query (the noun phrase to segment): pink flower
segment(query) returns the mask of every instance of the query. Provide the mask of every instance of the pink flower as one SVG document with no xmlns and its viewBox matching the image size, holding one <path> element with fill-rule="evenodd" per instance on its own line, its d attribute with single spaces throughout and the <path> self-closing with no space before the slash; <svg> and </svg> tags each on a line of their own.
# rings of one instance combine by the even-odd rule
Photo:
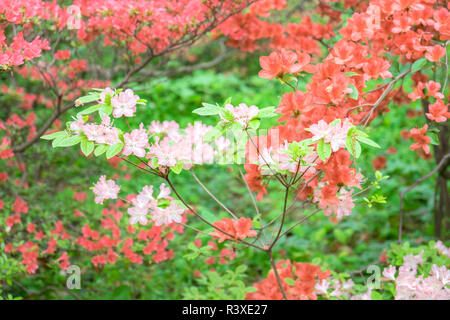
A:
<svg viewBox="0 0 450 320">
<path fill-rule="evenodd" d="M 81 130 L 85 133 L 89 141 L 93 141 L 101 144 L 105 144 L 112 145 L 120 142 L 118 129 L 110 125 L 110 118 L 105 114 L 102 119 L 102 124 L 100 125 L 93 123 L 86 124 L 81 126 Z M 80 127 L 80 122 L 77 122 L 76 127 Z"/>
<path fill-rule="evenodd" d="M 153 203 L 149 199 L 149 198 L 144 195 L 140 194 L 132 200 L 132 204 L 133 206 L 129 208 L 128 209 L 127 211 L 130 215 L 129 223 L 132 225 L 138 223 L 142 225 L 146 225 L 148 223 L 148 219 L 147 215 L 149 210 Z"/>
<path fill-rule="evenodd" d="M 163 209 L 159 208 L 158 208 L 152 212 L 152 218 L 155 223 L 156 226 L 164 225 L 168 225 L 175 222 L 176 223 L 181 223 L 182 221 L 182 214 L 183 214 L 185 210 L 177 205 L 175 202 L 171 202 L 169 206 Z"/>
<path fill-rule="evenodd" d="M 307 129 L 313 134 L 312 141 L 317 141 L 323 138 L 326 143 L 330 143 L 332 151 L 337 152 L 341 148 L 345 148 L 345 142 L 348 134 L 348 130 L 353 126 L 348 119 L 345 119 L 343 123 L 341 122 L 337 123 L 333 125 L 327 124 L 324 120 L 320 120 L 317 124 L 312 125 Z"/>
<path fill-rule="evenodd" d="M 146 152 L 145 148 L 149 147 L 148 138 L 147 134 L 145 129 L 143 129 L 143 125 L 141 122 L 139 129 L 132 130 L 131 133 L 125 133 L 123 136 L 125 144 L 122 154 L 127 156 L 133 154 L 139 157 L 144 157 Z"/>
<path fill-rule="evenodd" d="M 390 280 L 395 281 L 395 278 L 396 270 L 395 266 L 392 265 L 387 268 L 386 267 L 383 271 L 384 280 Z"/>
<path fill-rule="evenodd" d="M 324 207 L 324 215 L 329 216 L 332 214 L 336 214 L 337 220 L 341 220 L 344 216 L 349 216 L 351 213 L 353 207 L 355 206 L 353 202 L 352 196 L 353 190 L 348 191 L 341 189 L 338 195 L 338 200 L 339 200 L 337 204 L 329 204 L 325 206 L 319 204 L 319 207 Z"/>
<path fill-rule="evenodd" d="M 243 128 L 247 127 L 249 122 L 258 115 L 259 110 L 258 107 L 257 107 L 253 105 L 249 107 L 244 103 L 242 103 L 235 107 L 231 104 L 227 104 L 225 105 L 225 109 L 229 110 L 233 115 L 234 117 L 233 121 L 238 122 Z M 222 115 L 220 115 L 223 121 L 228 122 Z"/>
<path fill-rule="evenodd" d="M 120 92 L 118 96 L 111 97 L 111 104 L 114 108 L 113 113 L 114 118 L 119 118 L 123 116 L 132 117 L 136 111 L 136 104 L 139 99 L 138 95 L 134 95 L 134 93 L 131 89 L 127 89 L 126 91 Z"/>
<path fill-rule="evenodd" d="M 316 295 L 317 294 L 322 295 L 327 294 L 328 288 L 329 288 L 329 284 L 328 280 L 324 279 L 315 284 Z"/>
<path fill-rule="evenodd" d="M 103 175 L 95 185 L 93 189 L 94 194 L 96 195 L 95 199 L 95 203 L 99 204 L 103 204 L 104 200 L 107 199 L 117 199 L 120 188 L 114 181 L 110 179 L 110 180 L 106 181 L 106 176 Z"/>
<path fill-rule="evenodd" d="M 318 120 L 320 121 L 316 124 L 311 125 L 308 129 L 313 135 L 312 140 L 313 141 L 317 141 L 329 135 L 334 127 L 328 125 L 324 120 Z"/>
<path fill-rule="evenodd" d="M 165 183 L 162 183 L 160 186 L 160 192 L 157 198 L 158 199 L 167 199 L 171 192 L 171 191 L 167 186 L 166 188 Z"/>
</svg>

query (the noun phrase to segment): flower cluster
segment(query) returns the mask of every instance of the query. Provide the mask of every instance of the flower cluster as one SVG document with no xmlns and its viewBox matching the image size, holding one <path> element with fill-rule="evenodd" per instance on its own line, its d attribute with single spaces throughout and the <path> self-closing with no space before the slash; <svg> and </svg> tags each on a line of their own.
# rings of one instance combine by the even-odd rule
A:
<svg viewBox="0 0 450 320">
<path fill-rule="evenodd" d="M 383 270 L 384 281 L 391 281 L 395 282 L 395 289 L 396 291 L 395 300 L 446 300 L 450 299 L 450 290 L 449 286 L 450 282 L 450 270 L 445 266 L 438 267 L 436 264 L 433 264 L 429 273 L 422 274 L 418 275 L 418 269 L 423 263 L 423 251 L 417 255 L 410 254 L 403 257 L 403 265 L 397 269 L 396 267 L 391 265 Z"/>
<path fill-rule="evenodd" d="M 219 239 L 219 243 L 220 243 L 226 240 L 234 240 L 236 241 L 244 239 L 248 237 L 254 237 L 257 235 L 255 230 L 251 229 L 253 224 L 252 219 L 242 217 L 238 220 L 234 219 L 230 219 L 224 218 L 218 221 L 214 222 L 214 226 L 227 233 L 227 234 L 217 230 L 209 234 L 215 238 Z"/>
<path fill-rule="evenodd" d="M 131 201 L 132 206 L 127 209 L 131 219 L 129 221 L 131 225 L 138 223 L 145 226 L 149 221 L 148 214 L 156 226 L 169 225 L 172 223 L 182 223 L 182 216 L 185 210 L 178 205 L 170 196 L 170 189 L 166 187 L 164 183 L 160 185 L 160 193 L 155 199 L 153 196 L 153 186 L 144 186 L 141 192 L 135 197 Z"/>
<path fill-rule="evenodd" d="M 276 268 L 280 277 L 283 287 L 289 300 L 317 300 L 316 285 L 330 276 L 330 271 L 321 271 L 321 267 L 307 263 L 293 263 L 287 260 L 277 262 Z M 266 278 L 252 285 L 256 288 L 256 292 L 247 294 L 245 299 L 254 300 L 281 300 L 283 297 L 273 270 L 271 270 L 268 274 Z"/>
<path fill-rule="evenodd" d="M 96 197 L 95 198 L 95 202 L 99 204 L 103 204 L 104 200 L 107 199 L 117 199 L 120 188 L 115 182 L 114 180 L 106 180 L 106 176 L 101 176 L 99 180 L 95 185 L 93 189 L 93 191 Z"/>
</svg>

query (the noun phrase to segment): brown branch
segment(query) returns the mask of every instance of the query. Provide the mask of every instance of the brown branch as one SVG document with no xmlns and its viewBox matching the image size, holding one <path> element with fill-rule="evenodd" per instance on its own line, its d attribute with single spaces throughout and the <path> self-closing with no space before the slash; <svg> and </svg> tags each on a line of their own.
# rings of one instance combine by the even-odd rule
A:
<svg viewBox="0 0 450 320">
<path fill-rule="evenodd" d="M 35 134 L 31 139 L 19 145 L 12 148 L 13 152 L 18 153 L 22 152 L 35 143 L 39 140 L 41 136 L 45 134 L 45 133 L 51 126 L 56 119 L 65 112 L 74 106 L 74 103 L 71 103 L 61 108 L 62 98 L 60 95 L 57 99 L 58 99 L 57 105 L 55 110 L 51 116 L 45 123 Z"/>
<path fill-rule="evenodd" d="M 279 287 L 284 299 L 287 300 L 288 300 L 288 298 L 281 281 L 281 279 L 278 273 L 276 266 L 271 250 L 267 251 L 267 252 L 269 256 L 271 264 L 273 270 Z"/>
</svg>

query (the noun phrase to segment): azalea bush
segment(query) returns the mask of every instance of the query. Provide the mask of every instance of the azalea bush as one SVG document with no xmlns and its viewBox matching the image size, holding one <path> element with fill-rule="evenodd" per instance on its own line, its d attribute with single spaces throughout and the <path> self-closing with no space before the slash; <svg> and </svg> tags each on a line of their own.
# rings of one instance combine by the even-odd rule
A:
<svg viewBox="0 0 450 320">
<path fill-rule="evenodd" d="M 94 51 L 99 38 L 125 61 L 121 64 L 116 56 L 108 65 L 93 65 L 91 71 L 105 81 L 75 83 L 78 74 L 88 69 L 85 62 L 72 59 L 71 68 L 51 71 L 57 61 L 70 59 L 72 50 L 55 52 L 51 61 L 20 68 L 22 77 L 39 73 L 39 78 L 56 97 L 53 113 L 40 130 L 36 130 L 32 113 L 25 119 L 13 113 L 3 124 L 2 158 L 25 173 L 24 150 L 39 140 L 41 148 L 79 148 L 82 163 L 110 162 L 114 170 L 97 171 L 98 178 L 91 188 L 94 198 L 86 213 L 77 205 L 71 221 L 22 220 L 30 209 L 30 204 L 16 194 L 6 206 L 12 213 L 4 218 L 4 252 L 18 258 L 28 274 L 37 273 L 40 267 L 56 264 L 64 271 L 72 264 L 89 263 L 96 272 L 124 263 L 156 265 L 174 258 L 178 251 L 177 238 L 185 233 L 195 234 L 182 259 L 193 262 L 207 255 L 207 264 L 231 265 L 224 273 L 195 271 L 198 287 L 188 288 L 183 294 L 184 298 L 310 299 L 446 299 L 450 297 L 448 261 L 448 248 L 441 242 L 410 250 L 409 245 L 393 247 L 378 263 L 388 263 L 383 272 L 382 284 L 375 287 L 361 279 L 352 279 L 357 272 L 333 269 L 317 260 L 295 261 L 275 258 L 291 254 L 280 248 L 302 227 L 323 214 L 336 229 L 332 233 L 342 245 L 349 243 L 354 231 L 349 228 L 344 232 L 337 227 L 353 218 L 358 205 L 368 212 L 386 203 L 390 195 L 383 191 L 390 177 L 379 171 L 386 167 L 387 157 L 381 154 L 372 161 L 373 170 L 364 165 L 372 151 L 386 145 L 373 136 L 377 122 L 398 109 L 407 108 L 408 116 L 417 118 L 416 127 L 406 124 L 400 130 L 403 139 L 412 139 L 409 149 L 418 157 L 435 162 L 429 171 L 418 170 L 419 178 L 401 187 L 396 215 L 396 237 L 400 244 L 406 231 L 407 194 L 436 173 L 433 230 L 434 237 L 444 238 L 448 231 L 448 166 L 450 159 L 448 144 L 448 54 L 450 15 L 448 1 L 333 1 L 304 4 L 302 14 L 295 14 L 297 8 L 284 1 L 261 0 L 254 2 L 174 2 L 169 5 L 157 2 L 104 2 L 86 5 L 75 2 L 67 9 L 36 1 L 37 17 L 62 30 L 68 26 L 58 20 L 74 8 L 80 8 L 77 31 L 79 54 Z M 170 54 L 210 32 L 210 41 L 225 39 L 228 47 L 236 47 L 258 62 L 258 75 L 264 86 L 272 86 L 275 107 L 263 100 L 252 103 L 252 96 L 236 101 L 239 91 L 224 100 L 197 101 L 189 121 L 164 119 L 147 112 L 158 95 L 139 87 L 138 83 L 152 76 L 168 75 L 176 71 L 166 66 Z M 47 41 L 39 38 L 27 43 L 15 27 L 10 33 L 15 34 L 11 46 L 4 39 L 3 68 L 8 71 L 41 56 L 41 50 L 54 50 L 64 38 L 60 35 L 53 49 Z M 217 167 L 240 179 L 251 209 L 229 206 L 229 192 L 217 193 L 196 174 L 202 170 L 217 173 Z M 232 261 L 249 250 L 257 252 L 261 278 L 251 286 L 243 283 L 245 265 L 233 267 Z M 5 8 L 5 26 L 18 24 L 31 35 L 40 22 L 31 21 L 31 11 L 13 18 Z M 198 201 L 189 200 L 185 193 L 194 182 L 198 185 Z M 84 203 L 88 195 L 82 188 L 73 195 L 73 200 Z M 54 122 L 67 110 L 72 118 L 63 125 Z M 67 73 L 69 83 L 57 82 L 60 72 Z M 205 209 L 205 201 L 214 203 L 216 213 Z M 16 183 L 22 186 L 28 181 L 25 174 Z M 385 154 L 395 154 L 398 150 L 391 146 Z M 183 10 L 184 19 L 176 19 L 178 10 Z M 268 52 L 257 59 L 256 50 Z M 290 13 L 277 22 L 277 14 Z M 2 173 L 3 181 L 8 181 L 8 173 Z M 225 175 L 220 184 L 228 183 Z M 272 206 L 260 205 L 272 201 Z"/>
</svg>

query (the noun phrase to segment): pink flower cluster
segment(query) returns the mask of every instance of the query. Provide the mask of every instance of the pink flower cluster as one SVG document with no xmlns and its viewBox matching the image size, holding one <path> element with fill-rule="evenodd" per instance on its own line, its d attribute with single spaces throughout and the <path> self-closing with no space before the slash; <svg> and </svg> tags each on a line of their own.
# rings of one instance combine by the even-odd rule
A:
<svg viewBox="0 0 450 320">
<path fill-rule="evenodd" d="M 231 121 L 239 123 L 243 128 L 247 128 L 249 122 L 257 116 L 259 111 L 258 107 L 257 107 L 253 105 L 249 107 L 244 103 L 242 103 L 237 106 L 234 106 L 230 104 L 226 104 L 224 108 L 229 111 L 233 115 L 234 119 Z M 221 113 L 221 119 L 225 122 L 231 122 L 227 119 L 226 119 Z"/>
<path fill-rule="evenodd" d="M 83 132 L 86 136 L 88 140 L 101 144 L 113 145 L 121 142 L 119 138 L 119 130 L 111 125 L 111 119 L 107 115 L 103 115 L 102 122 L 100 125 L 93 123 L 84 123 L 82 116 L 79 116 L 78 119 L 70 124 L 70 129 L 74 131 Z"/>
<path fill-rule="evenodd" d="M 333 199 L 324 191 L 327 189 L 327 185 L 324 185 L 324 183 L 320 182 L 317 188 L 314 189 L 314 196 L 313 201 L 318 203 L 319 208 L 323 208 L 325 216 L 330 216 L 334 214 L 336 215 L 336 220 L 339 221 L 345 216 L 351 215 L 351 212 L 355 205 L 352 198 L 353 190 L 347 190 L 342 187 Z M 331 192 L 332 195 L 335 192 Z"/>
<path fill-rule="evenodd" d="M 406 255 L 403 259 L 403 265 L 398 268 L 398 273 L 396 277 L 397 270 L 396 267 L 391 265 L 383 270 L 384 281 L 395 281 L 396 289 L 395 300 L 450 300 L 450 289 L 448 286 L 450 283 L 450 270 L 445 266 L 438 267 L 435 263 L 432 265 L 430 273 L 426 276 L 422 275 L 417 276 L 418 266 L 423 264 L 423 251 L 417 255 Z"/>
<path fill-rule="evenodd" d="M 139 194 L 131 200 L 132 206 L 128 208 L 128 213 L 131 215 L 129 221 L 131 225 L 138 223 L 145 226 L 149 221 L 148 215 L 150 214 L 152 220 L 156 226 L 168 225 L 174 222 L 177 223 L 182 223 L 182 216 L 185 210 L 177 205 L 170 196 L 170 189 L 166 187 L 164 183 L 160 185 L 160 192 L 156 199 L 153 195 L 153 186 L 145 186 Z M 164 207 L 158 206 L 158 200 L 165 200 L 163 199 L 170 201 L 170 203 Z"/>
<path fill-rule="evenodd" d="M 333 152 L 337 152 L 341 148 L 345 148 L 345 143 L 349 129 L 353 126 L 349 120 L 345 119 L 342 123 L 340 122 L 333 125 L 331 124 L 327 124 L 324 120 L 320 120 L 317 124 L 312 125 L 307 129 L 313 134 L 312 141 L 317 141 L 323 139 L 325 143 L 330 143 Z"/>
<path fill-rule="evenodd" d="M 114 109 L 112 114 L 114 118 L 119 118 L 123 116 L 128 117 L 133 117 L 136 110 L 136 106 L 138 99 L 139 101 L 139 96 L 135 95 L 132 89 L 128 89 L 118 94 L 119 95 L 112 96 L 111 100 L 111 104 Z"/>
<path fill-rule="evenodd" d="M 143 125 L 141 122 L 139 129 L 135 129 L 130 132 L 132 133 L 125 133 L 123 136 L 125 144 L 123 151 L 122 149 L 122 154 L 126 156 L 133 154 L 139 157 L 144 157 L 146 153 L 145 148 L 149 147 L 147 131 L 143 129 Z"/>
<path fill-rule="evenodd" d="M 99 204 L 103 204 L 104 200 L 107 199 L 117 199 L 120 188 L 114 181 L 115 180 L 106 180 L 106 176 L 103 175 L 95 185 L 93 189 L 93 191 L 95 195 L 95 202 Z"/>
<path fill-rule="evenodd" d="M 317 158 L 317 154 L 313 151 L 302 158 L 303 162 L 298 158 L 295 159 L 288 153 L 289 143 L 286 141 L 278 147 L 274 144 L 269 147 L 264 147 L 258 157 L 257 165 L 259 166 L 259 169 L 263 175 L 272 175 L 280 171 L 288 171 L 294 174 L 301 175 L 303 174 L 303 178 L 307 180 L 316 173 L 316 169 L 312 165 Z M 311 164 L 311 165 L 303 165 L 304 163 Z"/>
<path fill-rule="evenodd" d="M 214 148 L 212 143 L 208 143 L 204 142 L 205 134 L 213 128 L 199 122 L 188 125 L 184 130 L 180 130 L 178 124 L 174 122 L 163 122 L 165 123 L 152 122 L 149 133 L 160 133 L 155 139 L 155 143 L 150 146 L 147 158 L 151 159 L 156 158 L 159 166 L 169 167 L 173 167 L 182 161 L 184 169 L 188 170 L 194 165 L 213 163 L 217 152 Z M 223 150 L 229 145 L 224 139 L 218 139 L 215 144 L 217 148 Z M 151 160 L 148 165 L 153 165 Z"/>
</svg>

